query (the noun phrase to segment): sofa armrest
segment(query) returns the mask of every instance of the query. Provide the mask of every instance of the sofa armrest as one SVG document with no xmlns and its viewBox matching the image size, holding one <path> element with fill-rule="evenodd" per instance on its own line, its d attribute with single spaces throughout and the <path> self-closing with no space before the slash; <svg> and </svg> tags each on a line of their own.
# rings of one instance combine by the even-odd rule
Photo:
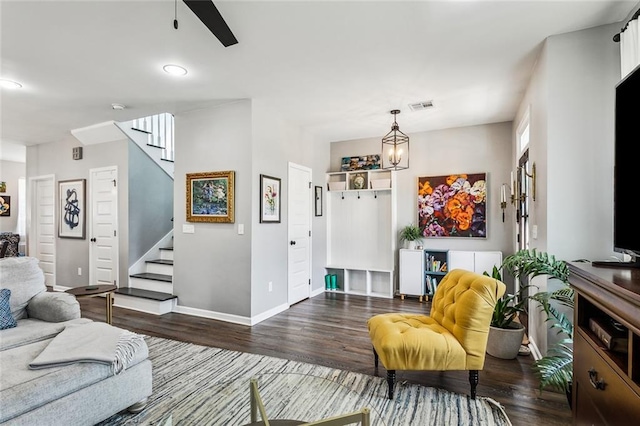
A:
<svg viewBox="0 0 640 426">
<path fill-rule="evenodd" d="M 44 292 L 38 294 L 31 299 L 27 306 L 28 317 L 38 319 L 49 322 L 60 322 L 80 318 L 80 306 L 74 295 L 66 293 L 55 292 Z"/>
</svg>

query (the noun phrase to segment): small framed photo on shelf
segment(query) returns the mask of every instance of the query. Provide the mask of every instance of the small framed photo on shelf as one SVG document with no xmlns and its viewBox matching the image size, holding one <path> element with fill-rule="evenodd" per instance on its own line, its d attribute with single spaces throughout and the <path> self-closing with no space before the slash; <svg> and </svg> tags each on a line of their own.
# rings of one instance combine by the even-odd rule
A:
<svg viewBox="0 0 640 426">
<path fill-rule="evenodd" d="M 315 186 L 315 216 L 322 216 L 322 202 L 323 204 L 322 195 L 322 187 L 320 186 Z"/>
<path fill-rule="evenodd" d="M 261 196 L 260 203 L 260 223 L 280 223 L 281 219 L 280 209 L 281 199 L 281 179 L 261 174 L 260 177 L 260 192 Z"/>
<path fill-rule="evenodd" d="M 61 238 L 70 238 L 85 239 L 85 187 L 86 179 L 78 179 L 72 180 L 59 181 L 59 225 L 58 227 L 59 231 L 58 236 Z"/>
</svg>

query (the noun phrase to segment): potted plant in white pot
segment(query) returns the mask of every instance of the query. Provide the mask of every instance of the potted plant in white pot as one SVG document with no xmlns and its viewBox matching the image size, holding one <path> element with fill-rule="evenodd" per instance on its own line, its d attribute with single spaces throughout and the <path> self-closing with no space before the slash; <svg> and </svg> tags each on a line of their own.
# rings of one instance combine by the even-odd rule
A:
<svg viewBox="0 0 640 426">
<path fill-rule="evenodd" d="M 561 306 L 573 310 L 574 306 L 574 291 L 569 285 L 569 272 L 566 262 L 557 259 L 552 255 L 533 249 L 529 250 L 521 250 L 503 260 L 502 267 L 518 279 L 525 277 L 531 278 L 542 275 L 559 280 L 565 285 L 561 288 L 551 292 L 539 292 L 528 297 L 536 301 L 547 316 L 547 321 L 553 321 L 551 327 L 557 330 L 564 338 L 549 349 L 547 354 L 540 359 L 535 361 L 533 367 L 540 380 L 540 390 L 549 387 L 565 392 L 570 406 L 571 406 L 573 362 L 573 324 L 570 317 L 557 308 Z"/>
<path fill-rule="evenodd" d="M 518 321 L 518 316 L 522 313 L 526 313 L 527 298 L 523 292 L 530 286 L 521 286 L 519 291 L 513 294 L 509 294 L 505 293 L 496 303 L 491 322 L 486 351 L 490 355 L 502 359 L 513 359 L 517 357 L 521 347 L 525 332 L 525 326 Z M 498 268 L 494 266 L 491 276 L 496 279 L 502 281 L 502 277 Z M 484 275 L 489 275 L 486 271 Z"/>
<path fill-rule="evenodd" d="M 422 229 L 414 224 L 411 224 L 404 227 L 400 232 L 400 241 L 405 243 L 405 247 L 409 249 L 415 249 L 418 241 L 421 241 L 422 237 Z"/>
</svg>

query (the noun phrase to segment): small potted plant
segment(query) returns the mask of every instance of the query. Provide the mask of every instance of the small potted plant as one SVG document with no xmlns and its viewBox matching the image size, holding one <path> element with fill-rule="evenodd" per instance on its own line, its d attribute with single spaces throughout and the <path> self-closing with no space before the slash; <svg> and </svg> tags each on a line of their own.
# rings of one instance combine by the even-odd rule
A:
<svg viewBox="0 0 640 426">
<path fill-rule="evenodd" d="M 513 294 L 505 294 L 499 299 L 498 299 L 494 308 L 486 350 L 488 354 L 501 359 L 513 359 L 518 356 L 525 332 L 524 325 L 518 321 L 518 316 L 522 313 L 526 313 L 527 305 L 527 298 L 524 292 L 529 286 L 521 286 L 519 290 Z M 494 266 L 491 276 L 496 279 L 502 281 L 501 273 L 498 268 Z M 484 275 L 489 275 L 486 271 Z"/>
<path fill-rule="evenodd" d="M 418 241 L 421 241 L 422 237 L 422 232 L 421 228 L 413 224 L 411 224 L 406 226 L 401 230 L 400 235 L 400 241 L 405 243 L 406 248 L 415 249 Z"/>
</svg>

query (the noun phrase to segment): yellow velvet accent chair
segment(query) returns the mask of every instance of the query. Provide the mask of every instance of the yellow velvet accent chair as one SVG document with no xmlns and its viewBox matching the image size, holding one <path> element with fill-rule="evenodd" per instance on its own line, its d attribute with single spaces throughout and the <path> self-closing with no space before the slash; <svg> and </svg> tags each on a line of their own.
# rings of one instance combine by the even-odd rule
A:
<svg viewBox="0 0 640 426">
<path fill-rule="evenodd" d="M 393 399 L 396 370 L 430 370 L 434 371 L 459 370 L 469 370 L 469 379 L 471 387 L 471 397 L 475 400 L 479 374 L 478 371 L 483 369 L 490 323 L 496 302 L 504 294 L 506 287 L 504 283 L 491 277 L 456 268 L 445 275 L 438 286 L 432 302 L 430 315 L 399 313 L 386 313 L 373 316 L 368 321 L 368 328 L 373 347 L 375 368 L 377 373 L 379 358 L 387 371 L 388 395 L 389 399 Z"/>
</svg>

